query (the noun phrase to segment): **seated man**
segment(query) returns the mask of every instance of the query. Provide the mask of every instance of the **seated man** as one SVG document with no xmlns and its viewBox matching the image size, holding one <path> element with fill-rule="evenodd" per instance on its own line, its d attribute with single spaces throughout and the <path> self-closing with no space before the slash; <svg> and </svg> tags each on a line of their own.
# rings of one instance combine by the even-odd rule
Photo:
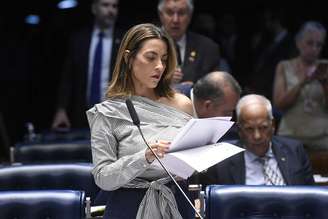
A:
<svg viewBox="0 0 328 219">
<path fill-rule="evenodd" d="M 232 75 L 226 72 L 219 71 L 215 71 L 207 74 L 198 80 L 195 84 L 190 92 L 190 97 L 193 103 L 195 117 L 201 118 L 218 117 L 232 117 L 237 103 L 240 97 L 241 91 L 240 85 L 238 83 L 233 77 Z M 237 129 L 234 124 L 228 131 L 224 136 L 219 139 L 219 141 L 223 141 L 235 139 L 238 139 Z M 199 184 L 199 179 L 198 177 L 202 174 L 195 174 L 188 180 L 192 184 Z"/>
<path fill-rule="evenodd" d="M 245 151 L 229 158 L 209 168 L 207 172 L 202 174 L 201 181 L 202 185 L 213 184 L 235 184 L 258 185 L 309 185 L 314 184 L 314 180 L 310 163 L 301 143 L 298 141 L 281 137 L 273 136 L 275 127 L 272 112 L 272 107 L 270 101 L 263 96 L 253 94 L 242 97 L 239 101 L 236 108 L 237 114 L 237 123 L 240 140 L 231 143 L 245 148 Z"/>
<path fill-rule="evenodd" d="M 241 89 L 239 84 L 232 75 L 226 72 L 214 71 L 204 76 L 196 82 L 193 88 L 190 93 L 191 98 L 193 103 L 195 116 L 199 118 L 220 117 L 233 117 L 236 105 L 240 97 L 241 93 Z M 238 139 L 237 129 L 234 125 L 219 141 L 225 140 Z"/>
<path fill-rule="evenodd" d="M 193 104 L 195 108 L 195 112 L 196 116 L 200 118 L 204 118 L 222 116 L 228 116 L 232 117 L 237 103 L 240 97 L 241 91 L 240 85 L 238 83 L 229 73 L 218 71 L 214 71 L 204 76 L 196 82 L 191 92 L 191 97 Z"/>
</svg>

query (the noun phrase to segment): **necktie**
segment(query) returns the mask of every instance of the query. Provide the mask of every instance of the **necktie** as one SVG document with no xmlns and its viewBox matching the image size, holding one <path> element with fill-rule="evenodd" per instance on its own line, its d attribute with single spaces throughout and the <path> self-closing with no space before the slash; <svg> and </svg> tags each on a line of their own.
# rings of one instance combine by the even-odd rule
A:
<svg viewBox="0 0 328 219">
<path fill-rule="evenodd" d="M 89 105 L 92 106 L 97 103 L 100 102 L 101 93 L 100 88 L 100 84 L 101 70 L 102 62 L 103 38 L 104 34 L 103 32 L 99 32 L 98 37 L 98 41 L 96 45 L 93 60 L 93 65 L 91 77 L 91 87 L 90 92 Z"/>
<path fill-rule="evenodd" d="M 269 157 L 265 156 L 266 157 L 259 158 L 260 163 L 263 165 L 263 169 L 264 179 L 266 185 L 285 185 L 284 181 L 280 173 L 277 169 L 273 169 L 269 164 Z"/>
<path fill-rule="evenodd" d="M 175 46 L 177 57 L 177 62 L 178 66 L 181 66 L 182 62 L 180 50 L 180 46 L 176 43 L 175 42 Z"/>
</svg>

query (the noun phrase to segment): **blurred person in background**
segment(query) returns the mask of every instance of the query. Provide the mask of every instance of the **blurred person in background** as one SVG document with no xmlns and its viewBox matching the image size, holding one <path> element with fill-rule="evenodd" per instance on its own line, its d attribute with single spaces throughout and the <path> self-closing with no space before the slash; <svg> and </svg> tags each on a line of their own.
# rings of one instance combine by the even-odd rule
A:
<svg viewBox="0 0 328 219">
<path fill-rule="evenodd" d="M 158 7 L 158 12 L 162 28 L 168 32 L 175 42 L 177 51 L 178 63 L 178 67 L 173 76 L 172 82 L 179 90 L 179 86 L 187 85 L 188 88 L 200 78 L 209 72 L 220 69 L 220 59 L 219 46 L 211 39 L 202 35 L 194 33 L 188 30 L 189 25 L 193 15 L 194 5 L 192 0 L 159 0 Z"/>
<path fill-rule="evenodd" d="M 293 137 L 300 140 L 310 149 L 328 149 L 328 75 L 327 68 L 328 64 L 327 60 L 319 60 L 321 51 L 326 39 L 326 30 L 323 25 L 315 21 L 309 21 L 304 24 L 296 35 L 296 44 L 299 54 L 296 58 L 288 60 L 281 61 L 278 65 L 276 72 L 274 87 L 274 94 L 273 98 L 275 106 L 283 113 L 278 130 L 278 135 Z"/>
<path fill-rule="evenodd" d="M 119 0 L 92 0 L 91 11 L 94 16 L 94 22 L 73 34 L 71 38 L 68 50 L 68 55 L 66 59 L 58 92 L 57 109 L 52 124 L 52 129 L 57 130 L 68 130 L 71 128 L 87 128 L 88 126 L 85 111 L 96 103 L 100 102 L 104 97 L 108 84 L 112 77 L 111 73 L 114 65 L 117 52 L 123 33 L 123 32 L 116 24 L 116 20 L 118 15 L 119 5 Z"/>
</svg>

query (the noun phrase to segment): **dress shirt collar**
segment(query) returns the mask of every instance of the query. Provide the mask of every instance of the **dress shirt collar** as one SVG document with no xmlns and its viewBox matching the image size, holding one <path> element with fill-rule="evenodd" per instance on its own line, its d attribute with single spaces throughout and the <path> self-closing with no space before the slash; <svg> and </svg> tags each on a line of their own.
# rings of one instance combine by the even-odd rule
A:
<svg viewBox="0 0 328 219">
<path fill-rule="evenodd" d="M 249 150 L 245 150 L 245 158 L 251 162 L 257 162 L 260 157 L 256 155 L 250 151 Z M 270 145 L 268 150 L 265 155 L 265 156 L 269 158 L 273 158 L 274 156 L 272 149 L 272 144 L 270 141 Z"/>
<path fill-rule="evenodd" d="M 190 97 L 192 104 L 193 112 L 193 116 L 194 118 L 198 118 L 197 112 L 195 108 L 194 98 L 193 89 L 192 87 L 190 90 Z"/>
<path fill-rule="evenodd" d="M 94 26 L 93 31 L 93 36 L 97 36 L 99 33 L 100 32 L 102 31 L 104 33 L 104 37 L 107 38 L 107 37 L 111 37 L 113 33 L 113 28 L 111 27 L 109 27 L 105 29 L 101 29 L 97 26 Z"/>
<path fill-rule="evenodd" d="M 186 46 L 186 34 L 185 34 L 177 41 L 176 42 L 179 46 L 181 48 L 185 48 Z"/>
</svg>

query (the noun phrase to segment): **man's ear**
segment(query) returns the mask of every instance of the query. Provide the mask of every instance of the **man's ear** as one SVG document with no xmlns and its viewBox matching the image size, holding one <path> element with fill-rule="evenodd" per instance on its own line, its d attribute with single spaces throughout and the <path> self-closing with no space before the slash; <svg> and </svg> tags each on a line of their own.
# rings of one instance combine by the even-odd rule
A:
<svg viewBox="0 0 328 219">
<path fill-rule="evenodd" d="M 210 100 L 205 100 L 203 104 L 205 108 L 205 109 L 209 109 L 211 107 L 212 103 L 212 101 Z"/>
<path fill-rule="evenodd" d="M 272 134 L 274 135 L 276 132 L 276 120 L 274 119 L 271 120 L 272 124 Z"/>
<path fill-rule="evenodd" d="M 124 56 L 123 57 L 126 64 L 128 64 L 128 59 L 129 61 L 128 56 L 130 52 L 130 50 L 125 50 L 124 52 Z"/>
<path fill-rule="evenodd" d="M 237 128 L 238 134 L 241 130 L 241 126 L 239 122 L 238 121 L 235 123 Z"/>
</svg>

